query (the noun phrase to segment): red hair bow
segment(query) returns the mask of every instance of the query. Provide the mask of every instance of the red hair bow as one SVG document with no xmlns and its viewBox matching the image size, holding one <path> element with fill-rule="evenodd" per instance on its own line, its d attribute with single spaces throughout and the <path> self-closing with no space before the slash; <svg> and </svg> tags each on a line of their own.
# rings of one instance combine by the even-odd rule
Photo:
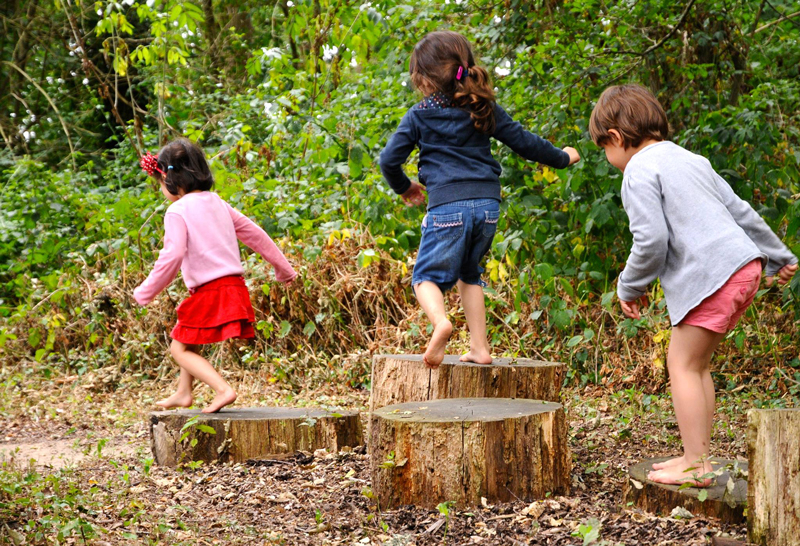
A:
<svg viewBox="0 0 800 546">
<path fill-rule="evenodd" d="M 156 156 L 149 152 L 147 152 L 141 157 L 140 162 L 141 167 L 149 176 L 153 176 L 156 171 L 164 175 L 166 174 L 159 168 L 157 162 L 157 156 Z"/>
</svg>

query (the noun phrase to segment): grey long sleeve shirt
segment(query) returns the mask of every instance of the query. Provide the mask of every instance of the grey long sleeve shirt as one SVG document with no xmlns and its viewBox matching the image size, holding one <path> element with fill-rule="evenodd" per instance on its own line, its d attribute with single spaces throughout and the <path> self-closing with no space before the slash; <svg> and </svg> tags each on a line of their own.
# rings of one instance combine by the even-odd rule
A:
<svg viewBox="0 0 800 546">
<path fill-rule="evenodd" d="M 688 312 L 721 287 L 737 271 L 752 260 L 761 258 L 768 276 L 776 274 L 783 266 L 798 263 L 797 259 L 748 203 L 737 196 L 728 183 L 715 172 L 708 160 L 668 141 L 662 141 L 644 148 L 632 157 L 625 169 L 622 186 L 622 202 L 630 221 L 633 246 L 624 269 L 618 281 L 617 294 L 622 301 L 632 301 L 644 294 L 648 284 L 660 277 L 672 324 L 677 325 Z"/>
</svg>

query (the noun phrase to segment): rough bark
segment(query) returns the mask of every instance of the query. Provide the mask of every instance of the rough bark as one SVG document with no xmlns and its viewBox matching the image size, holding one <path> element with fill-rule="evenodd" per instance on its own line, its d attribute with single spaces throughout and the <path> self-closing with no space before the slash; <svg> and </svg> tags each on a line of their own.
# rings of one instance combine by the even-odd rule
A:
<svg viewBox="0 0 800 546">
<path fill-rule="evenodd" d="M 700 488 L 691 487 L 681 490 L 680 486 L 660 484 L 647 480 L 647 474 L 652 468 L 652 464 L 664 461 L 669 458 L 656 458 L 646 460 L 629 468 L 629 479 L 625 487 L 625 500 L 642 509 L 661 516 L 669 516 L 673 509 L 680 506 L 695 515 L 704 515 L 717 518 L 726 523 L 741 523 L 745 521 L 744 509 L 746 504 L 747 482 L 742 474 L 735 477 L 733 493 L 727 492 L 727 484 L 732 474 L 728 470 L 717 478 L 712 487 L 706 488 L 707 498 L 703 501 L 699 501 Z M 734 464 L 732 460 L 712 458 L 711 463 L 714 470 Z M 739 460 L 738 466 L 745 474 L 749 464 Z"/>
<path fill-rule="evenodd" d="M 515 499 L 530 500 L 544 497 L 547 493 L 568 494 L 571 463 L 564 410 L 559 403 L 530 400 L 494 398 L 466 398 L 437 400 L 393 405 L 379 409 L 371 415 L 370 440 L 370 459 L 373 490 L 382 509 L 411 504 L 432 508 L 441 502 L 455 501 L 458 506 L 478 505 L 482 496 L 490 502 L 507 502 Z"/>
<path fill-rule="evenodd" d="M 362 445 L 362 434 L 358 411 L 343 411 L 332 413 L 323 410 L 300 408 L 275 408 L 265 407 L 224 410 L 214 414 L 203 414 L 195 410 L 189 410 L 154 412 L 150 414 L 151 446 L 155 461 L 158 465 L 171 466 L 198 460 L 207 461 L 240 462 L 252 459 L 280 458 L 299 451 L 312 451 L 322 448 L 337 451 L 343 447 Z M 181 430 L 188 421 L 195 417 L 197 422 Z M 204 427 L 209 427 L 216 432 L 203 431 Z M 181 439 L 188 430 L 188 435 Z"/>
<path fill-rule="evenodd" d="M 748 414 L 748 453 L 750 464 L 748 499 L 748 536 L 750 542 L 763 546 L 786 546 L 800 544 L 800 409 L 769 410 L 751 410 Z"/>
<path fill-rule="evenodd" d="M 370 411 L 392 404 L 450 398 L 518 398 L 558 402 L 566 368 L 563 364 L 525 359 L 496 358 L 491 366 L 460 362 L 456 356 L 447 356 L 437 370 L 429 370 L 423 362 L 421 355 L 376 355 L 373 359 L 370 405 Z"/>
</svg>

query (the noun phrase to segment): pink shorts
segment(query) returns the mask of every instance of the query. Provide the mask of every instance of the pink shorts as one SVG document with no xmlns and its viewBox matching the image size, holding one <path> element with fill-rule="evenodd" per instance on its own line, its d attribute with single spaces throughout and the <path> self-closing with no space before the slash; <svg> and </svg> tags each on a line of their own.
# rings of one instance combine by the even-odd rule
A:
<svg viewBox="0 0 800 546">
<path fill-rule="evenodd" d="M 756 259 L 741 268 L 718 290 L 690 311 L 680 323 L 704 328 L 719 333 L 726 333 L 734 328 L 740 318 L 752 302 L 759 287 L 762 270 L 762 263 L 760 259 Z"/>
</svg>

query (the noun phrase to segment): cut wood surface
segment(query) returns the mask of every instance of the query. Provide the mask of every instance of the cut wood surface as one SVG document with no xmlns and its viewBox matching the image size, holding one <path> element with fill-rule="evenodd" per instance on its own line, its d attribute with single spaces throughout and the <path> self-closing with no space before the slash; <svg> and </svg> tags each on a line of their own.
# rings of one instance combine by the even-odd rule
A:
<svg viewBox="0 0 800 546">
<path fill-rule="evenodd" d="M 748 546 L 749 543 L 738 540 L 732 538 L 712 536 L 711 539 L 711 546 Z"/>
<path fill-rule="evenodd" d="M 731 478 L 731 472 L 727 470 L 717 477 L 711 487 L 705 488 L 707 498 L 701 501 L 699 497 L 703 489 L 694 487 L 682 489 L 677 485 L 669 485 L 653 482 L 646 478 L 654 463 L 662 462 L 670 458 L 665 457 L 646 460 L 629 468 L 629 479 L 626 485 L 625 496 L 626 502 L 631 502 L 636 506 L 646 511 L 662 516 L 669 516 L 675 507 L 683 507 L 694 515 L 704 515 L 717 518 L 726 523 L 741 523 L 745 521 L 744 511 L 746 502 L 747 490 L 746 474 L 748 467 L 748 462 L 715 458 L 711 458 L 712 470 L 729 467 L 733 468 L 736 462 L 741 472 L 734 472 L 736 476 L 732 493 L 728 489 L 728 483 Z"/>
<path fill-rule="evenodd" d="M 426 368 L 421 355 L 375 355 L 373 359 L 370 405 L 370 411 L 392 404 L 450 398 L 519 398 L 558 402 L 565 371 L 565 364 L 525 359 L 496 358 L 491 365 L 460 362 L 458 356 L 448 355 L 436 370 Z"/>
<path fill-rule="evenodd" d="M 300 451 L 312 451 L 322 448 L 336 451 L 346 446 L 356 447 L 362 443 L 361 423 L 357 411 L 341 411 L 331 412 L 318 409 L 302 408 L 262 407 L 248 408 L 224 409 L 217 413 L 204 414 L 196 410 L 163 411 L 150 413 L 151 446 L 155 461 L 159 465 L 172 466 L 199 460 L 205 461 L 240 462 L 252 459 L 278 458 Z"/>
<path fill-rule="evenodd" d="M 516 499 L 531 500 L 544 497 L 547 493 L 564 494 L 568 493 L 571 459 L 567 439 L 567 425 L 562 404 L 544 401 L 500 398 L 468 398 L 464 399 L 445 399 L 392 405 L 381 408 L 371 414 L 370 437 L 370 460 L 373 488 L 382 509 L 411 504 L 433 508 L 441 502 L 454 501 L 460 506 L 478 505 L 482 496 L 490 502 L 504 502 Z"/>
<path fill-rule="evenodd" d="M 748 535 L 750 542 L 764 546 L 800 546 L 800 409 L 771 409 L 759 410 L 753 409 L 748 412 L 748 453 L 750 464 L 748 499 Z"/>
</svg>

